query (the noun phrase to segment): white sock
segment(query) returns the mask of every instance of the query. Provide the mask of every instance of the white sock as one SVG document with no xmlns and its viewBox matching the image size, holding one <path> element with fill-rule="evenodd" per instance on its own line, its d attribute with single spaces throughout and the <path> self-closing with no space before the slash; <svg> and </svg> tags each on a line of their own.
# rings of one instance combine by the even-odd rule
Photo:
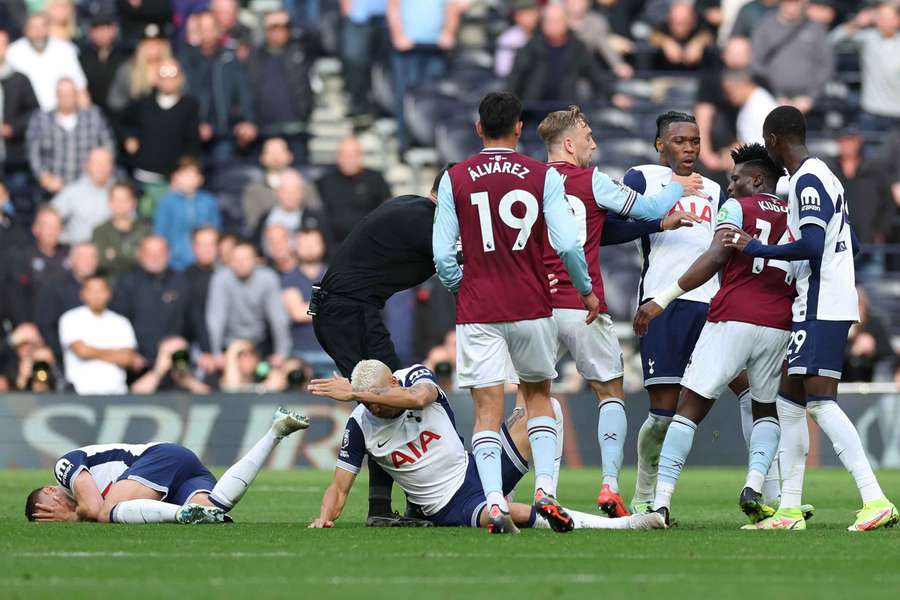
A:
<svg viewBox="0 0 900 600">
<path fill-rule="evenodd" d="M 231 510 L 242 497 L 268 459 L 270 454 L 281 439 L 270 429 L 242 458 L 225 472 L 213 489 L 210 495 L 210 500 L 225 510 Z"/>
<path fill-rule="evenodd" d="M 752 395 L 749 388 L 738 396 L 742 431 L 748 451 L 750 446 L 750 439 L 754 423 L 752 412 Z"/>
<path fill-rule="evenodd" d="M 763 483 L 762 492 L 763 498 L 763 502 L 771 506 L 777 503 L 780 505 L 781 493 L 781 486 L 780 463 L 779 459 L 780 451 L 780 445 L 778 449 Z"/>
<path fill-rule="evenodd" d="M 652 501 L 656 484 L 659 458 L 663 442 L 673 415 L 654 413 L 652 409 L 639 431 L 637 451 L 638 456 L 636 488 L 633 501 L 648 502 Z"/>
<path fill-rule="evenodd" d="M 777 410 L 781 428 L 780 451 L 780 463 L 782 478 L 781 499 L 780 508 L 787 509 L 799 509 L 801 503 L 804 473 L 809 444 L 809 435 L 805 408 L 780 396 L 777 401 Z"/>
<path fill-rule="evenodd" d="M 159 523 L 176 523 L 176 515 L 181 506 L 156 500 L 144 499 L 136 499 L 120 502 L 114 506 L 111 513 L 110 521 L 115 523 L 132 524 Z"/>
<path fill-rule="evenodd" d="M 550 401 L 554 413 L 554 417 L 556 424 L 557 433 L 556 454 L 553 478 L 553 488 L 558 489 L 559 476 L 564 445 L 564 417 L 561 406 L 557 399 L 551 397 Z"/>
<path fill-rule="evenodd" d="M 571 516 L 575 524 L 575 529 L 628 529 L 628 518 L 609 518 L 573 510 L 565 508 L 566 512 Z"/>
<path fill-rule="evenodd" d="M 865 503 L 882 498 L 884 494 L 878 483 L 864 450 L 858 433 L 855 427 L 833 398 L 812 400 L 819 397 L 811 397 L 806 407 L 812 417 L 831 441 L 838 457 L 855 480 L 863 502 Z"/>
<path fill-rule="evenodd" d="M 658 481 L 656 487 L 655 495 L 652 506 L 656 509 L 663 507 L 670 508 L 671 504 L 671 499 L 674 492 L 675 485 L 672 483 Z"/>
</svg>

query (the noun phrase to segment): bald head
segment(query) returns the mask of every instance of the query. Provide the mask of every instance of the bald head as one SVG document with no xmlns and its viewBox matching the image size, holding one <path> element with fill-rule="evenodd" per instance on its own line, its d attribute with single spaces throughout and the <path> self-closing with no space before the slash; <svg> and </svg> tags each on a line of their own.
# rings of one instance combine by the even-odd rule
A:
<svg viewBox="0 0 900 600">
<path fill-rule="evenodd" d="M 349 136 L 342 141 L 339 147 L 337 157 L 337 165 L 342 174 L 349 177 L 355 176 L 361 172 L 363 167 L 363 150 L 361 145 L 357 138 Z"/>
</svg>

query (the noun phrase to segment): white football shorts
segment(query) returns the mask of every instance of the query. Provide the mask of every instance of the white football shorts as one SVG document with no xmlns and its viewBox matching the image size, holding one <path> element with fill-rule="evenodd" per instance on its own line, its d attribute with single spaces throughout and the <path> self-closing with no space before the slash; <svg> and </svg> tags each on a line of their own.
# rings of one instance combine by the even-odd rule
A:
<svg viewBox="0 0 900 600">
<path fill-rule="evenodd" d="M 558 329 L 556 358 L 558 363 L 567 353 L 575 362 L 577 371 L 585 380 L 606 382 L 622 377 L 624 373 L 623 355 L 612 320 L 608 314 L 600 314 L 591 325 L 584 324 L 588 311 L 575 309 L 553 309 L 553 317 Z"/>
<path fill-rule="evenodd" d="M 537 382 L 558 377 L 555 368 L 555 353 L 557 333 L 556 325 L 551 317 L 512 322 L 480 324 L 457 324 L 457 381 L 460 388 L 481 388 L 506 383 L 509 379 L 509 361 L 522 382 Z"/>
<path fill-rule="evenodd" d="M 790 331 L 735 321 L 720 322 L 706 322 L 692 354 L 681 385 L 708 399 L 717 399 L 740 372 L 746 368 L 753 399 L 762 403 L 774 403 L 777 398 L 786 348 L 791 335 Z"/>
</svg>

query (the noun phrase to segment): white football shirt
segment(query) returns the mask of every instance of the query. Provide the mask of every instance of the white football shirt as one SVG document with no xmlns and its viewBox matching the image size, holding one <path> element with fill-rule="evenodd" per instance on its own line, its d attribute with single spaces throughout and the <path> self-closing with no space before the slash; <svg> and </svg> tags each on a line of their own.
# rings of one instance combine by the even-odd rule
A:
<svg viewBox="0 0 900 600">
<path fill-rule="evenodd" d="M 124 369 L 112 363 L 96 359 L 82 360 L 69 347 L 77 340 L 95 348 L 108 349 L 137 348 L 137 341 L 132 326 L 126 318 L 111 311 L 107 310 L 99 316 L 94 314 L 86 305 L 69 310 L 63 314 L 59 323 L 59 331 L 60 343 L 64 350 L 64 363 L 66 379 L 73 385 L 77 393 L 82 395 L 97 394 L 127 394 L 126 373 Z"/>
</svg>

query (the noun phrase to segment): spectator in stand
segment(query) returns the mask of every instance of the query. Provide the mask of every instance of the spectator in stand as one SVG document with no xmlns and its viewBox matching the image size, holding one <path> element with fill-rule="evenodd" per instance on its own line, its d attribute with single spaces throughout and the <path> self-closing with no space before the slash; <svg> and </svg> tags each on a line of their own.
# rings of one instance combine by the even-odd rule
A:
<svg viewBox="0 0 900 600">
<path fill-rule="evenodd" d="M 292 232 L 282 225 L 276 224 L 266 228 L 264 235 L 264 244 L 268 251 L 268 263 L 283 280 L 283 277 L 298 270 L 298 264 L 292 241 Z"/>
<path fill-rule="evenodd" d="M 440 78 L 445 74 L 447 67 L 445 53 L 455 47 L 460 17 L 460 7 L 456 0 L 388 0 L 387 21 L 393 48 L 392 67 L 395 101 L 395 116 L 397 120 L 397 137 L 402 151 L 409 147 L 404 118 L 404 95 L 408 89 Z"/>
<path fill-rule="evenodd" d="M 369 97 L 371 86 L 371 70 L 376 61 L 385 55 L 388 42 L 386 33 L 387 29 L 385 19 L 387 0 L 341 0 L 341 41 L 340 48 L 345 85 L 350 104 L 348 117 L 369 117 L 373 109 Z"/>
<path fill-rule="evenodd" d="M 69 310 L 81 304 L 81 289 L 86 280 L 96 274 L 98 265 L 98 255 L 96 247 L 87 241 L 73 246 L 69 252 L 68 269 L 52 278 L 42 287 L 36 298 L 36 305 L 34 309 L 34 319 L 45 341 L 59 361 L 63 355 L 58 334 L 59 322 L 62 315 Z"/>
<path fill-rule="evenodd" d="M 183 54 L 180 61 L 185 72 L 189 93 L 198 100 L 200 107 L 200 138 L 208 147 L 209 154 L 214 163 L 223 163 L 232 160 L 236 145 L 244 149 L 256 139 L 257 133 L 254 116 L 252 91 L 244 68 L 233 51 L 223 48 L 221 44 L 221 33 L 212 14 L 207 11 L 195 14 L 199 42 L 197 48 L 189 47 Z"/>
<path fill-rule="evenodd" d="M 828 39 L 826 30 L 819 24 L 809 20 L 805 13 L 807 0 L 780 0 L 777 12 L 768 15 L 759 24 L 752 36 L 753 55 L 752 72 L 766 81 L 768 89 L 774 94 L 780 104 L 789 104 L 806 113 L 813 108 L 816 99 L 822 92 L 826 83 L 831 79 L 834 69 L 833 51 Z"/>
<path fill-rule="evenodd" d="M 900 5 L 894 0 L 881 2 L 876 8 L 860 11 L 852 20 L 837 28 L 832 35 L 832 42 L 850 40 L 859 47 L 862 70 L 862 88 L 861 103 L 863 111 L 859 118 L 859 126 L 870 131 L 886 131 L 900 126 Z"/>
<path fill-rule="evenodd" d="M 61 379 L 58 375 L 57 363 L 53 353 L 45 344 L 35 324 L 26 322 L 15 328 L 3 342 L 8 342 L 8 348 L 0 348 L 0 391 L 16 391 L 49 392 L 55 391 L 57 382 Z"/>
<path fill-rule="evenodd" d="M 15 258 L 20 250 L 30 244 L 30 237 L 9 206 L 11 201 L 6 187 L 0 182 L 0 256 L 5 257 L 0 262 L 0 327 L 14 319 L 14 310 L 17 304 L 14 298 L 20 296 L 20 283 L 14 279 Z"/>
<path fill-rule="evenodd" d="M 570 28 L 589 49 L 603 58 L 606 64 L 619 79 L 630 79 L 634 73 L 633 68 L 625 61 L 623 56 L 610 42 L 610 28 L 606 19 L 599 13 L 591 11 L 591 0 L 565 0 L 565 6 Z"/>
<path fill-rule="evenodd" d="M 292 232 L 302 229 L 322 229 L 327 239 L 331 239 L 330 230 L 324 217 L 320 212 L 305 208 L 304 200 L 304 179 L 300 173 L 293 169 L 288 169 L 282 173 L 276 192 L 278 203 L 260 219 L 254 239 L 259 245 L 262 241 L 263 233 L 268 227 L 279 223 Z M 264 254 L 269 255 L 264 247 Z"/>
<path fill-rule="evenodd" d="M 14 37 L 18 37 L 21 32 L 28 14 L 28 8 L 25 3 L 26 0 L 8 0 L 5 2 L 0 3 L 0 28 L 4 29 L 10 32 Z"/>
<path fill-rule="evenodd" d="M 241 200 L 245 234 L 252 237 L 255 233 L 261 218 L 278 203 L 276 189 L 280 183 L 282 174 L 289 169 L 294 161 L 294 157 L 286 141 L 281 138 L 270 138 L 264 142 L 260 158 L 261 171 L 243 189 Z M 309 184 L 304 178 L 304 186 L 303 197 L 306 205 L 312 208 L 321 208 L 321 201 L 316 187 Z"/>
<path fill-rule="evenodd" d="M 270 267 L 259 265 L 255 247 L 247 242 L 241 242 L 234 248 L 228 268 L 217 269 L 211 280 L 206 310 L 206 318 L 212 352 L 220 369 L 225 367 L 224 350 L 236 340 L 248 340 L 255 345 L 261 355 L 269 355 L 269 362 L 274 366 L 280 366 L 291 352 L 291 342 L 288 317 L 281 299 L 281 288 L 278 276 Z"/>
<path fill-rule="evenodd" d="M 166 61 L 172 58 L 172 50 L 168 41 L 156 36 L 148 36 L 141 40 L 131 59 L 120 66 L 117 71 L 108 93 L 107 102 L 109 109 L 116 112 L 124 111 L 131 103 L 147 96 L 157 87 L 160 66 Z"/>
<path fill-rule="evenodd" d="M 536 35 L 517 53 L 513 68 L 507 83 L 510 90 L 524 101 L 571 103 L 576 97 L 576 84 L 581 77 L 589 80 L 596 95 L 610 90 L 606 75 L 594 56 L 580 40 L 570 32 L 565 11 L 561 5 L 550 4 L 543 10 L 541 35 Z M 631 105 L 628 97 L 621 94 L 611 94 L 612 103 L 621 108 L 626 108 Z"/>
<path fill-rule="evenodd" d="M 195 342 L 200 352 L 198 365 L 205 373 L 212 373 L 215 369 L 215 363 L 212 357 L 205 314 L 210 282 L 217 265 L 219 234 L 218 230 L 208 226 L 195 229 L 192 234 L 192 248 L 196 260 L 183 272 L 188 283 L 189 293 L 189 306 L 190 316 L 188 325 L 192 333 L 191 337 Z"/>
<path fill-rule="evenodd" d="M 170 248 L 170 266 L 177 271 L 182 271 L 195 261 L 191 245 L 191 235 L 194 229 L 204 226 L 211 226 L 217 229 L 221 228 L 221 218 L 216 199 L 212 194 L 200 189 L 204 181 L 201 167 L 198 161 L 190 156 L 180 159 L 171 177 L 170 192 L 162 198 L 156 208 L 154 220 L 154 232 L 167 240 Z"/>
<path fill-rule="evenodd" d="M 30 82 L 26 76 L 15 71 L 7 60 L 7 50 L 9 46 L 10 36 L 8 31 L 0 29 L 0 90 L 2 97 L 0 104 L 0 157 L 0 175 L 7 177 L 16 176 L 18 185 L 9 186 L 15 189 L 21 189 L 24 185 L 22 181 L 27 166 L 25 148 L 25 133 L 31 115 L 39 106 Z"/>
<path fill-rule="evenodd" d="M 201 150 L 199 134 L 199 105 L 193 97 L 184 94 L 184 75 L 178 63 L 175 59 L 165 59 L 160 63 L 155 92 L 146 95 L 131 104 L 123 117 L 124 128 L 128 135 L 124 144 L 126 152 L 133 156 L 134 173 L 135 179 L 143 184 L 154 206 L 164 192 L 165 185 L 176 166 L 179 157 L 199 155 Z"/>
<path fill-rule="evenodd" d="M 293 344 L 292 351 L 293 355 L 308 362 L 317 357 L 321 358 L 324 353 L 313 331 L 312 318 L 307 312 L 312 292 L 312 286 L 321 280 L 327 270 L 324 261 L 327 250 L 324 237 L 319 230 L 301 230 L 294 236 L 298 267 L 296 271 L 282 277 L 283 298 L 292 322 L 291 332 Z"/>
<path fill-rule="evenodd" d="M 47 16 L 48 26 L 48 31 L 50 38 L 63 41 L 70 42 L 78 35 L 78 28 L 73 0 L 43 0 L 43 12 Z"/>
<path fill-rule="evenodd" d="M 731 37 L 738 37 L 751 38 L 756 28 L 764 18 L 777 11 L 780 0 L 752 0 L 742 6 L 738 13 L 731 31 Z"/>
<path fill-rule="evenodd" d="M 654 68 L 666 71 L 694 70 L 702 62 L 708 49 L 713 45 L 715 40 L 713 34 L 702 25 L 695 11 L 693 4 L 682 0 L 671 3 L 665 25 L 650 35 L 649 42 L 658 52 L 654 59 Z"/>
<path fill-rule="evenodd" d="M 31 168 L 42 189 L 49 194 L 56 194 L 67 184 L 73 182 L 79 177 L 91 151 L 98 147 L 105 147 L 110 153 L 114 152 L 114 137 L 105 119 L 97 107 L 93 106 L 79 110 L 77 92 L 74 82 L 69 79 L 61 79 L 57 85 L 57 108 L 49 112 L 35 112 L 29 122 L 26 134 L 26 145 Z"/>
<path fill-rule="evenodd" d="M 253 32 L 238 20 L 239 14 L 239 8 L 237 0 L 210 0 L 209 9 L 215 19 L 218 28 L 222 33 L 223 47 L 235 52 L 242 61 L 246 60 L 251 49 Z"/>
<path fill-rule="evenodd" d="M 632 52 L 634 45 L 632 41 L 632 27 L 636 21 L 640 21 L 640 15 L 644 7 L 644 1 L 624 0 L 596 0 L 595 8 L 609 23 L 612 30 L 612 43 L 617 46 L 620 52 Z"/>
<path fill-rule="evenodd" d="M 116 286 L 111 308 L 126 317 L 131 323 L 138 336 L 138 350 L 148 364 L 155 360 L 161 339 L 171 336 L 180 336 L 190 339 L 189 312 L 188 302 L 190 294 L 188 285 L 183 276 L 169 267 L 169 253 L 166 239 L 158 236 L 148 236 L 141 241 L 138 252 L 138 266 L 121 276 Z"/>
<path fill-rule="evenodd" d="M 892 177 L 900 177 L 900 173 L 891 173 L 878 158 L 867 158 L 864 153 L 865 138 L 860 131 L 854 128 L 848 128 L 838 133 L 837 140 L 839 152 L 834 164 L 829 165 L 843 186 L 850 210 L 851 220 L 856 233 L 863 244 L 886 243 L 900 210 L 893 200 L 891 190 Z M 857 270 L 862 270 L 863 265 L 857 262 Z"/>
<path fill-rule="evenodd" d="M 176 337 L 170 337 L 161 341 L 155 362 L 152 367 L 131 385 L 130 391 L 135 394 L 151 394 L 161 391 L 168 391 L 183 390 L 193 394 L 208 394 L 211 390 L 209 386 L 195 377 L 191 371 L 188 342 L 184 338 Z"/>
<path fill-rule="evenodd" d="M 110 218 L 110 213 L 108 201 L 109 191 L 113 184 L 113 173 L 114 167 L 112 155 L 104 146 L 92 149 L 84 166 L 84 174 L 75 181 L 67 185 L 51 200 L 51 205 L 61 217 L 64 224 L 61 239 L 66 245 L 89 241 L 95 228 Z"/>
<path fill-rule="evenodd" d="M 338 149 L 336 167 L 321 177 L 316 185 L 323 202 L 324 213 L 332 229 L 333 243 L 339 245 L 362 218 L 392 196 L 391 190 L 381 173 L 364 167 L 362 146 L 357 138 L 350 136 L 343 140 Z"/>
<path fill-rule="evenodd" d="M 531 38 L 540 23 L 540 10 L 538 0 L 511 0 L 510 5 L 512 16 L 513 25 L 504 31 L 497 39 L 494 60 L 494 72 L 497 77 L 506 78 L 512 70 L 516 54 Z"/>
<path fill-rule="evenodd" d="M 44 206 L 38 210 L 31 229 L 33 240 L 11 253 L 9 279 L 17 292 L 8 297 L 13 324 L 32 320 L 36 299 L 44 284 L 65 271 L 65 263 L 69 248 L 59 243 L 62 226 L 62 222 L 57 212 L 49 206 Z"/>
<path fill-rule="evenodd" d="M 736 126 L 738 115 L 738 109 L 728 101 L 723 88 L 723 75 L 726 69 L 738 71 L 749 69 L 752 59 L 752 49 L 749 38 L 744 37 L 734 37 L 728 40 L 719 57 L 714 57 L 701 73 L 694 110 L 701 136 L 701 148 L 699 157 L 705 168 L 710 172 L 725 172 L 730 170 L 732 165 L 730 151 L 737 136 Z"/>
<path fill-rule="evenodd" d="M 73 83 L 77 93 L 81 95 L 80 100 L 85 106 L 89 101 L 86 90 L 86 78 L 78 60 L 77 48 L 72 43 L 52 38 L 48 33 L 48 20 L 44 14 L 38 13 L 30 16 L 26 23 L 24 36 L 11 44 L 7 54 L 7 60 L 12 69 L 28 76 L 42 111 L 53 111 L 57 106 L 57 85 L 60 80 L 67 79 Z"/>
<path fill-rule="evenodd" d="M 78 394 L 87 395 L 112 394 L 125 394 L 128 390 L 126 383 L 126 370 L 137 371 L 144 367 L 145 362 L 136 350 L 137 344 L 134 329 L 126 318 L 107 309 L 112 295 L 108 284 L 103 278 L 94 276 L 85 282 L 80 295 L 84 305 L 66 312 L 59 321 L 59 339 L 65 350 L 64 363 L 66 378 Z"/>
<path fill-rule="evenodd" d="M 310 72 L 317 51 L 302 39 L 291 40 L 291 27 L 288 12 L 281 10 L 269 13 L 264 17 L 265 41 L 251 53 L 248 62 L 249 84 L 252 91 L 259 132 L 262 137 L 281 137 L 287 141 L 297 163 L 307 164 L 308 122 L 315 102 L 310 81 Z"/>
<path fill-rule="evenodd" d="M 226 232 L 220 235 L 217 246 L 218 265 L 225 266 L 230 264 L 232 254 L 234 249 L 241 240 L 235 233 L 230 232 Z"/>
<path fill-rule="evenodd" d="M 726 96 L 731 104 L 738 109 L 736 124 L 737 141 L 744 144 L 759 143 L 764 143 L 763 130 L 763 124 L 767 115 L 779 105 L 774 98 L 765 88 L 758 85 L 749 71 L 729 71 L 725 73 L 722 84 Z"/>
<path fill-rule="evenodd" d="M 94 229 L 91 240 L 97 249 L 99 258 L 98 273 L 109 281 L 110 285 L 114 287 L 119 277 L 124 273 L 134 268 L 137 263 L 136 255 L 140 242 L 151 233 L 150 228 L 144 223 L 136 219 L 137 203 L 134 190 L 130 185 L 124 182 L 117 182 L 109 189 L 108 202 L 110 219 Z"/>
<path fill-rule="evenodd" d="M 851 326 L 842 371 L 842 381 L 855 382 L 873 382 L 884 364 L 885 373 L 893 373 L 896 358 L 891 343 L 890 331 L 884 318 L 872 310 L 867 292 L 862 286 L 857 286 L 860 320 Z"/>
<path fill-rule="evenodd" d="M 129 59 L 129 54 L 117 46 L 118 27 L 113 17 L 108 15 L 103 15 L 93 19 L 87 35 L 88 43 L 80 47 L 79 60 L 87 80 L 87 89 L 93 103 L 99 106 L 104 112 L 108 112 L 108 103 L 109 91 L 119 69 Z"/>
<path fill-rule="evenodd" d="M 179 3 L 181 0 L 116 0 L 118 17 L 124 39 L 133 43 L 139 41 L 148 31 L 158 36 L 166 32 L 173 20 L 173 5 Z"/>
<path fill-rule="evenodd" d="M 228 347 L 223 359 L 223 374 L 220 381 L 220 390 L 229 393 L 255 393 L 278 392 L 283 391 L 286 387 L 286 381 L 281 369 L 272 367 L 268 362 L 261 360 L 260 355 L 254 343 L 248 340 L 239 339 L 232 342 Z"/>
</svg>

